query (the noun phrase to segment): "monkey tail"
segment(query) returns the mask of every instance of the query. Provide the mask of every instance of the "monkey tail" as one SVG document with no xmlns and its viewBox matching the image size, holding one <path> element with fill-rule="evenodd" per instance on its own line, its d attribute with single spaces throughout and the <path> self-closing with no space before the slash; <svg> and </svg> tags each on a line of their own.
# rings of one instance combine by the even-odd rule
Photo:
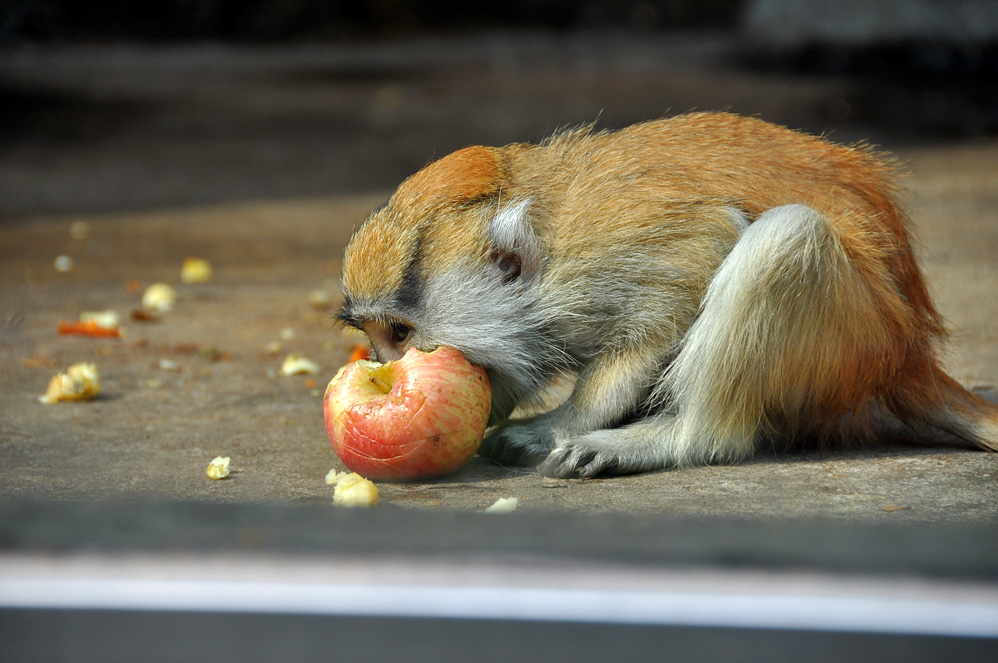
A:
<svg viewBox="0 0 998 663">
<path fill-rule="evenodd" d="M 746 230 L 709 285 L 700 316 L 687 334 L 682 349 L 666 375 L 665 384 L 678 411 L 675 457 L 697 460 L 725 460 L 747 455 L 762 437 L 832 436 L 844 416 L 871 401 L 894 366 L 898 337 L 870 290 L 870 278 L 850 259 L 834 226 L 815 210 L 798 204 L 769 209 Z"/>
<path fill-rule="evenodd" d="M 894 410 L 905 423 L 916 428 L 925 427 L 946 432 L 985 450 L 998 451 L 998 406 L 969 391 L 933 363 L 924 372 L 920 379 L 907 382 L 897 401 L 893 405 Z"/>
<path fill-rule="evenodd" d="M 911 429 L 921 433 L 942 431 L 987 449 L 998 451 L 998 407 L 969 392 L 939 368 L 932 349 L 937 337 L 936 321 L 924 311 L 912 310 L 907 298 L 897 296 L 893 279 L 873 250 L 855 248 L 866 236 L 849 228 L 850 218 L 840 218 L 838 228 L 812 208 L 794 204 L 766 211 L 744 234 L 717 272 L 708 289 L 701 315 L 691 328 L 663 383 L 678 411 L 670 455 L 681 462 L 735 459 L 749 453 L 763 438 L 825 438 L 845 434 L 870 436 L 875 403 L 880 402 Z"/>
</svg>

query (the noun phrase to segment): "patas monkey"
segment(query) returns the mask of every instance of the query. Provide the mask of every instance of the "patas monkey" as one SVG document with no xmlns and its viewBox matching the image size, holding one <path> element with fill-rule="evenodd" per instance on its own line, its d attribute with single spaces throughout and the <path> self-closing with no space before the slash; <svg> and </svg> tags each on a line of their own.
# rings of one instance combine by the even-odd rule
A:
<svg viewBox="0 0 998 663">
<path fill-rule="evenodd" d="M 367 333 L 380 360 L 398 359 L 408 347 L 454 346 L 489 373 L 493 389 L 491 425 L 480 452 L 505 463 L 537 463 L 542 474 L 561 476 L 640 471 L 677 465 L 737 460 L 751 453 L 759 442 L 868 434 L 871 418 L 887 415 L 919 431 L 939 431 L 998 451 L 998 408 L 965 390 L 939 368 L 934 352 L 945 331 L 912 253 L 909 223 L 897 200 L 893 164 L 865 147 L 845 147 L 754 119 L 719 113 L 699 113 L 640 124 L 612 133 L 581 129 L 560 133 L 540 144 L 466 148 L 432 163 L 403 182 L 393 196 L 358 229 L 346 251 L 343 269 L 345 301 L 338 317 Z M 532 400 L 554 375 L 577 373 L 574 391 L 563 405 L 531 419 L 508 420 L 515 406 Z"/>
</svg>

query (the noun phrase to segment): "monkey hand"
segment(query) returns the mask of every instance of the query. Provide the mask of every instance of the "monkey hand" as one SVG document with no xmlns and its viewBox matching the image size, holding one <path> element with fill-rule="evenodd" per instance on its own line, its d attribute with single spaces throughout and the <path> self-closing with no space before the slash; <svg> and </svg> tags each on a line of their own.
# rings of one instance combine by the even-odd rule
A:
<svg viewBox="0 0 998 663">
<path fill-rule="evenodd" d="M 502 465 L 534 466 L 546 457 L 554 446 L 555 432 L 549 416 L 541 415 L 536 417 L 495 427 L 487 434 L 480 445 L 478 453 L 484 457 L 489 458 Z"/>
<path fill-rule="evenodd" d="M 566 439 L 558 439 L 556 444 L 547 456 L 537 467 L 538 472 L 546 477 L 567 478 L 577 475 L 582 478 L 591 478 L 602 473 L 616 470 L 621 464 L 621 459 L 611 445 L 601 444 L 600 433 L 609 433 L 609 431 L 598 431 L 598 432 Z"/>
<path fill-rule="evenodd" d="M 659 414 L 619 428 L 596 430 L 580 435 L 557 435 L 553 449 L 537 468 L 540 474 L 551 477 L 564 478 L 576 475 L 587 478 L 606 473 L 623 474 L 647 471 L 700 462 L 712 455 L 710 450 L 682 438 L 678 420 L 670 414 Z"/>
</svg>

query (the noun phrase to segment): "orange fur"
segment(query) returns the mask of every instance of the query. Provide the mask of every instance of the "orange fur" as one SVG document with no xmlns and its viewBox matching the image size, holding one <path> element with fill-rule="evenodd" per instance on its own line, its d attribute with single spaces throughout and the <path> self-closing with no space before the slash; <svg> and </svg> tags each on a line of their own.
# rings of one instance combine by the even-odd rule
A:
<svg viewBox="0 0 998 663">
<path fill-rule="evenodd" d="M 386 206 L 383 218 L 393 220 L 391 231 L 386 233 L 376 224 L 367 224 L 359 230 L 346 259 L 364 265 L 363 271 L 344 269 L 347 290 L 370 295 L 394 291 L 401 285 L 402 270 L 415 251 L 421 238 L 432 245 L 420 247 L 442 258 L 465 250 L 464 240 L 457 242 L 449 240 L 467 236 L 463 217 L 453 215 L 452 206 L 497 195 L 502 184 L 500 159 L 495 149 L 473 146 L 455 152 L 432 163 L 403 182 Z M 428 219 L 436 219 L 445 229 L 426 238 L 420 235 Z M 352 278 L 361 273 L 376 278 L 363 280 Z"/>
<path fill-rule="evenodd" d="M 399 188 L 398 195 L 406 200 L 407 204 L 418 206 L 479 199 L 497 193 L 501 180 L 501 172 L 499 160 L 495 149 L 478 146 L 471 146 L 450 154 L 432 163 L 406 180 Z"/>
<path fill-rule="evenodd" d="M 934 353 L 946 334 L 914 256 L 909 219 L 899 204 L 895 162 L 864 145 L 846 147 L 758 120 L 721 113 L 696 113 L 596 134 L 587 128 L 561 133 L 538 145 L 466 148 L 432 163 L 403 182 L 385 207 L 373 214 L 352 239 L 344 259 L 345 320 L 367 329 L 380 324 L 372 339 L 380 355 L 397 356 L 408 345 L 453 344 L 490 370 L 496 390 L 493 408 L 498 423 L 535 388 L 534 373 L 550 376 L 571 367 L 580 375 L 570 403 L 543 416 L 497 429 L 486 440 L 486 453 L 515 461 L 555 450 L 541 469 L 548 472 L 644 469 L 669 463 L 738 458 L 761 434 L 790 435 L 839 430 L 842 421 L 860 421 L 871 409 L 886 408 L 908 423 L 941 428 L 990 449 L 998 445 L 998 409 L 963 389 L 940 369 Z M 639 411 L 679 413 L 648 416 L 644 445 L 666 444 L 653 461 L 631 449 L 642 428 L 619 428 Z M 709 287 L 723 269 L 753 281 L 712 295 Z M 762 225 L 751 233 L 756 250 L 741 241 L 738 224 L 764 218 L 768 224 L 797 223 L 801 228 Z M 800 246 L 775 245 L 783 235 Z"/>
</svg>

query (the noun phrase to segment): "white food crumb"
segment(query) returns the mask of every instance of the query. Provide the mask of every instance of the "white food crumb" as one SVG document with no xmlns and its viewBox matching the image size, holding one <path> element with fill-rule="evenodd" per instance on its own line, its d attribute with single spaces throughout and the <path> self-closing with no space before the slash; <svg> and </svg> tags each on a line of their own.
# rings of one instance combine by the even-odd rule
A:
<svg viewBox="0 0 998 663">
<path fill-rule="evenodd" d="M 79 320 L 84 323 L 92 321 L 99 327 L 105 329 L 114 329 L 119 328 L 122 320 L 121 315 L 113 310 L 106 310 L 102 311 L 98 311 L 82 312 L 79 317 Z"/>
<path fill-rule="evenodd" d="M 326 483 L 335 485 L 333 500 L 334 505 L 344 507 L 371 507 L 379 504 L 379 496 L 377 488 L 373 483 L 356 473 L 337 473 L 333 469 L 326 477 Z"/>
<path fill-rule="evenodd" d="M 180 278 L 183 283 L 188 284 L 203 283 L 209 281 L 212 276 L 212 266 L 210 262 L 201 258 L 190 257 L 185 260 L 182 266 Z"/>
<path fill-rule="evenodd" d="M 325 477 L 325 483 L 328 485 L 334 485 L 341 479 L 350 475 L 346 471 L 340 472 L 334 468 L 329 471 Z"/>
<path fill-rule="evenodd" d="M 321 367 L 313 361 L 302 355 L 294 354 L 290 354 L 285 359 L 279 372 L 284 376 L 290 376 L 303 374 L 312 375 L 318 374 L 321 370 Z"/>
<path fill-rule="evenodd" d="M 518 501 L 517 497 L 512 497 L 508 498 L 500 498 L 492 505 L 485 509 L 485 513 L 508 513 L 512 512 L 516 509 Z"/>
<path fill-rule="evenodd" d="M 52 378 L 44 395 L 39 397 L 39 401 L 45 404 L 50 404 L 62 401 L 84 400 L 92 398 L 100 392 L 100 384 L 97 368 L 94 363 L 82 362 L 69 367 L 65 373 L 59 373 Z"/>
<path fill-rule="evenodd" d="M 162 312 L 168 311 L 172 309 L 177 300 L 177 292 L 173 287 L 165 283 L 159 283 L 151 284 L 143 294 L 142 301 L 142 306 L 147 309 Z"/>
<path fill-rule="evenodd" d="M 56 258 L 54 262 L 54 268 L 60 272 L 67 272 L 72 270 L 74 265 L 73 259 L 69 256 L 65 255 L 61 255 Z"/>
<path fill-rule="evenodd" d="M 230 473 L 229 466 L 230 466 L 231 458 L 218 456 L 209 463 L 207 470 L 207 476 L 213 480 L 219 480 L 228 477 Z"/>
</svg>

